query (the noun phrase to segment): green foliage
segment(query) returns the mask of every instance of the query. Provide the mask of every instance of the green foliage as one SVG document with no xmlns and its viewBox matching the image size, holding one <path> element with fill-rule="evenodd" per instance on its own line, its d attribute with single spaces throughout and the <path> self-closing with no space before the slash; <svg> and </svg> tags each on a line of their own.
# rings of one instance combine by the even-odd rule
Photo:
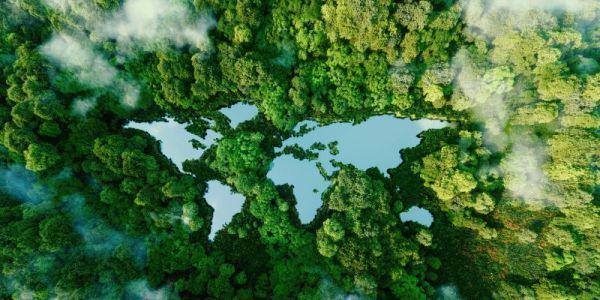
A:
<svg viewBox="0 0 600 300">
<path fill-rule="evenodd" d="M 464 131 L 460 133 L 463 149 L 456 145 L 445 146 L 433 153 L 423 157 L 422 164 L 417 169 L 424 185 L 432 190 L 440 201 L 440 208 L 448 214 L 450 220 L 455 226 L 469 228 L 478 232 L 483 237 L 487 239 L 496 237 L 497 234 L 495 230 L 486 226 L 485 221 L 473 215 L 471 209 L 480 214 L 489 214 L 494 210 L 495 200 L 487 193 L 481 193 L 485 190 L 495 191 L 495 187 L 485 187 L 487 179 L 484 177 L 476 178 L 471 170 L 477 169 L 482 165 L 487 165 L 489 157 L 488 152 L 482 147 L 481 134 Z"/>
<path fill-rule="evenodd" d="M 265 136 L 259 133 L 247 133 L 243 132 L 236 137 L 222 140 L 216 151 L 216 159 L 211 166 L 217 170 L 224 173 L 233 175 L 238 174 L 243 174 L 247 172 L 256 170 L 260 172 L 266 172 L 268 164 L 268 158 L 262 150 L 261 144 Z"/>
<path fill-rule="evenodd" d="M 40 223 L 40 228 L 39 232 L 41 240 L 41 247 L 49 251 L 56 251 L 62 249 L 68 249 L 75 246 L 78 240 L 77 233 L 73 232 L 72 221 L 64 215 L 57 215 L 57 216 L 47 219 Z"/>
<path fill-rule="evenodd" d="M 399 39 L 399 31 L 395 23 L 390 21 L 390 8 L 393 7 L 391 1 L 376 1 L 370 0 L 366 1 L 348 0 L 332 0 L 325 3 L 322 7 L 323 18 L 327 26 L 327 35 L 331 43 L 334 44 L 340 39 L 348 40 L 353 47 L 362 53 L 368 49 L 376 51 L 379 50 L 386 52 L 390 61 L 394 61 L 397 55 L 394 48 Z"/>
<path fill-rule="evenodd" d="M 61 158 L 56 148 L 49 144 L 30 144 L 27 150 L 24 151 L 24 153 L 26 164 L 26 168 L 33 171 L 43 171 L 53 167 L 58 164 Z"/>
<path fill-rule="evenodd" d="M 527 125 L 544 124 L 549 123 L 555 120 L 558 116 L 559 110 L 557 105 L 541 103 L 534 106 L 520 107 L 516 112 L 515 116 L 513 117 L 512 124 L 517 125 Z"/>
<path fill-rule="evenodd" d="M 120 5 L 120 1 L 116 0 L 95 0 L 96 4 L 102 8 L 105 9 L 114 9 L 118 7 Z"/>
<path fill-rule="evenodd" d="M 322 256 L 337 261 L 348 273 L 353 275 L 355 287 L 360 292 L 369 295 L 374 295 L 386 287 L 391 288 L 393 293 L 396 297 L 411 295 L 419 299 L 425 299 L 425 294 L 422 284 L 416 278 L 409 275 L 404 270 L 409 262 L 416 263 L 420 258 L 416 241 L 410 240 L 402 235 L 399 229 L 398 218 L 392 214 L 390 206 L 390 197 L 385 188 L 382 181 L 370 177 L 365 173 L 349 166 L 345 166 L 334 176 L 332 184 L 324 197 L 326 212 L 328 217 L 317 231 L 317 249 Z M 380 278 L 391 278 L 390 283 L 383 283 Z"/>
<path fill-rule="evenodd" d="M 0 299 L 117 299 L 162 296 L 175 299 L 312 299 L 362 297 L 372 299 L 435 299 L 453 296 L 446 283 L 454 283 L 464 299 L 596 299 L 600 293 L 600 262 L 598 172 L 600 82 L 598 8 L 575 6 L 546 8 L 524 2 L 518 9 L 491 1 L 391 0 L 304 0 L 300 1 L 224 0 L 164 1 L 164 10 L 180 5 L 199 32 L 177 32 L 177 19 L 159 18 L 142 29 L 101 23 L 117 15 L 134 23 L 154 16 L 144 5 L 118 0 L 62 1 L 17 0 L 0 2 L 0 228 Z M 276 151 L 298 123 L 307 119 L 326 124 L 342 121 L 357 122 L 382 114 L 414 119 L 427 118 L 452 121 L 450 127 L 424 131 L 419 146 L 401 150 L 402 163 L 384 176 L 374 169 L 364 171 L 339 163 L 331 176 L 320 163 L 319 170 L 331 184 L 322 196 L 323 204 L 311 224 L 300 223 L 293 187 L 276 185 L 266 177 L 273 159 L 281 153 L 314 160 L 316 150 L 338 154 L 337 143 L 313 145 L 308 151 L 292 146 Z M 143 131 L 123 128 L 130 121 L 150 122 L 167 118 L 189 124 L 188 131 L 203 137 L 210 128 L 222 136 L 199 157 L 185 162 L 183 173 L 161 153 L 160 143 Z M 115 69 L 117 79 L 110 87 L 94 87 L 41 51 L 52 36 L 66 33 L 92 47 L 102 62 Z M 213 210 L 203 198 L 209 179 L 226 183 L 246 198 L 241 211 L 210 241 L 209 234 Z M 258 106 L 259 116 L 233 129 L 219 110 L 240 101 Z M 413 206 L 429 209 L 435 219 L 431 228 L 400 220 L 398 214 Z M 168 39 L 151 41 L 152 47 L 137 43 L 162 31 L 208 41 L 205 46 L 172 44 Z M 139 88 L 139 105 L 127 109 L 122 106 L 125 80 Z M 74 49 L 64 48 L 74 63 L 81 60 Z M 91 109 L 78 111 L 87 98 Z"/>
</svg>

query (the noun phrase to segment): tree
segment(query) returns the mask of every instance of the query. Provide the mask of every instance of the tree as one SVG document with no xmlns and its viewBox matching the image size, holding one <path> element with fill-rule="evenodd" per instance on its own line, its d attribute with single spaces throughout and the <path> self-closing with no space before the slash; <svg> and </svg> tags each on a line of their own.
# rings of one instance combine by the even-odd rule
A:
<svg viewBox="0 0 600 300">
<path fill-rule="evenodd" d="M 221 172 L 235 176 L 246 175 L 250 172 L 254 172 L 261 173 L 266 172 L 268 164 L 268 158 L 262 150 L 261 144 L 264 138 L 263 134 L 257 133 L 249 133 L 243 132 L 235 136 L 221 141 L 216 151 L 216 159 L 210 166 Z"/>
<path fill-rule="evenodd" d="M 145 177 L 154 172 L 158 171 L 159 167 L 155 159 L 151 156 L 143 154 L 140 150 L 135 150 L 133 151 L 126 151 L 121 154 L 123 165 L 123 174 L 128 176 L 139 177 Z"/>
<path fill-rule="evenodd" d="M 59 154 L 55 147 L 49 144 L 37 144 L 33 143 L 35 144 L 30 144 L 24 154 L 26 162 L 26 168 L 30 170 L 38 172 L 47 170 L 57 165 L 61 159 Z"/>
<path fill-rule="evenodd" d="M 432 12 L 433 7 L 430 2 L 426 1 L 418 1 L 410 2 L 399 5 L 393 17 L 404 27 L 409 31 L 419 31 L 424 29 L 427 24 L 429 14 Z"/>
<path fill-rule="evenodd" d="M 73 232 L 73 224 L 69 217 L 62 214 L 59 214 L 40 223 L 40 227 L 39 234 L 41 238 L 41 247 L 49 251 L 68 250 L 76 245 L 79 239 L 77 233 Z"/>
<path fill-rule="evenodd" d="M 323 18 L 327 25 L 327 34 L 329 39 L 332 43 L 336 43 L 338 39 L 345 39 L 360 52 L 364 52 L 368 49 L 376 51 L 384 51 L 387 55 L 389 61 L 394 61 L 397 55 L 395 52 L 394 46 L 399 42 L 399 32 L 394 22 L 389 22 L 390 10 L 392 6 L 392 1 L 378 1 L 369 0 L 365 1 L 351 0 L 332 0 L 325 3 L 322 7 Z"/>
<path fill-rule="evenodd" d="M 170 105 L 185 109 L 191 108 L 193 105 L 193 99 L 190 94 L 189 84 L 191 84 L 193 71 L 190 56 L 174 51 L 166 51 L 157 53 L 157 57 L 159 61 L 157 68 L 161 77 L 161 85 L 163 94 L 166 101 L 165 106 Z"/>
<path fill-rule="evenodd" d="M 405 271 L 410 260 L 420 260 L 416 240 L 409 240 L 403 236 L 398 226 L 398 217 L 392 214 L 389 195 L 380 179 L 370 177 L 368 174 L 351 166 L 342 166 L 341 170 L 334 174 L 331 187 L 326 191 L 324 197 L 325 219 L 316 234 L 317 249 L 322 256 L 333 260 L 341 266 L 351 277 L 356 291 L 369 295 L 374 295 L 386 287 L 390 287 L 394 293 L 411 290 L 411 294 L 420 299 L 426 297 L 416 278 L 409 279 L 410 275 Z M 391 278 L 391 282 L 385 284 L 380 278 Z"/>
<path fill-rule="evenodd" d="M 4 123 L 4 129 L 3 131 L 4 135 L 3 144 L 10 150 L 20 155 L 32 144 L 36 141 L 36 137 L 33 132 L 29 130 L 20 128 L 11 122 Z"/>
<path fill-rule="evenodd" d="M 518 109 L 513 117 L 512 124 L 517 125 L 527 125 L 544 124 L 549 123 L 553 121 L 557 118 L 559 113 L 559 107 L 555 104 L 540 103 L 538 104 L 529 106 L 521 107 Z"/>
</svg>

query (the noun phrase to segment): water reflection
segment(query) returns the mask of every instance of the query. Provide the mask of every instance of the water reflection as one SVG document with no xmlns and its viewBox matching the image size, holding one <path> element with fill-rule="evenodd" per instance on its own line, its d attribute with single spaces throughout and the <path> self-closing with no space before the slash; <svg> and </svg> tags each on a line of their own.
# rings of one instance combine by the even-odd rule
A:
<svg viewBox="0 0 600 300">
<path fill-rule="evenodd" d="M 131 122 L 124 127 L 129 128 L 133 128 L 145 131 L 161 142 L 161 152 L 175 163 L 180 170 L 182 170 L 182 164 L 185 160 L 192 159 L 196 159 L 200 157 L 204 151 L 203 149 L 195 149 L 190 141 L 194 139 L 198 140 L 208 147 L 216 142 L 222 136 L 218 133 L 211 130 L 207 131 L 207 136 L 203 139 L 187 131 L 185 128 L 187 124 L 178 123 L 172 119 L 167 119 L 167 121 L 157 121 L 149 123 Z"/>
<path fill-rule="evenodd" d="M 427 210 L 416 206 L 413 206 L 407 211 L 400 214 L 400 218 L 402 222 L 408 222 L 410 221 L 415 222 L 427 227 L 430 227 L 433 222 L 433 217 L 431 213 Z"/>
<path fill-rule="evenodd" d="M 299 137 L 294 137 L 285 141 L 282 148 L 296 144 L 305 149 L 309 149 L 314 143 L 319 142 L 326 146 L 332 142 L 337 142 L 338 155 L 329 148 L 322 150 L 315 150 L 319 155 L 318 159 L 314 161 L 296 159 L 291 155 L 283 155 L 276 158 L 267 176 L 276 184 L 290 184 L 294 186 L 294 193 L 298 201 L 297 207 L 302 223 L 308 223 L 313 219 L 317 210 L 321 205 L 321 194 L 329 184 L 320 174 L 315 163 L 320 162 L 329 175 L 336 169 L 329 161 L 333 159 L 340 162 L 353 165 L 362 170 L 372 167 L 376 167 L 387 175 L 386 170 L 398 166 L 402 160 L 399 154 L 400 149 L 417 146 L 421 140 L 416 136 L 424 130 L 446 127 L 447 123 L 431 120 L 422 120 L 414 121 L 407 119 L 399 119 L 392 116 L 375 116 L 360 124 L 344 123 L 338 123 L 325 126 L 319 126 L 314 122 L 310 121 L 299 124 L 297 129 L 304 125 L 315 129 Z"/>
<path fill-rule="evenodd" d="M 224 108 L 219 111 L 225 114 L 230 120 L 230 127 L 234 128 L 241 123 L 249 120 L 253 118 L 257 115 L 258 111 L 257 107 L 254 105 L 238 102 L 230 107 Z"/>
<path fill-rule="evenodd" d="M 227 223 L 231 221 L 232 217 L 240 211 L 245 199 L 243 195 L 233 192 L 230 187 L 219 182 L 219 181 L 208 181 L 208 190 L 205 196 L 206 201 L 214 210 L 210 234 L 209 237 L 212 240 L 218 230 L 222 229 Z"/>
<path fill-rule="evenodd" d="M 187 131 L 185 127 L 189 124 L 179 123 L 168 117 L 166 121 L 144 122 L 130 122 L 124 127 L 139 129 L 147 132 L 161 142 L 161 150 L 163 154 L 174 162 L 181 171 L 183 161 L 190 159 L 196 159 L 200 157 L 205 149 L 195 149 L 190 141 L 193 139 L 198 140 L 208 148 L 216 142 L 222 135 L 212 130 L 208 130 L 206 138 L 203 139 Z M 235 127 L 242 122 L 252 119 L 258 112 L 256 106 L 242 103 L 238 103 L 230 107 L 219 110 L 226 115 L 230 120 L 231 127 Z"/>
</svg>

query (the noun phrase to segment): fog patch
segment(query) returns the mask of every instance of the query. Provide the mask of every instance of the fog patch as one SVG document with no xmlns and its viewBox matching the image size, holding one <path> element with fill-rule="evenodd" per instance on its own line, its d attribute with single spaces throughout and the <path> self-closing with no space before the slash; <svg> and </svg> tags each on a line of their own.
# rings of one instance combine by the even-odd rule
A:
<svg viewBox="0 0 600 300">
<path fill-rule="evenodd" d="M 540 26 L 553 26 L 558 23 L 553 14 L 566 12 L 568 13 L 577 14 L 579 18 L 589 22 L 594 20 L 595 13 L 594 10 L 600 9 L 600 2 L 593 0 L 530 0 L 526 1 L 514 0 L 467 0 L 463 2 L 463 17 L 471 32 L 489 40 L 513 30 L 527 30 L 534 29 Z"/>
<path fill-rule="evenodd" d="M 69 20 L 78 24 L 71 24 L 69 25 L 81 26 L 85 26 L 85 28 L 90 29 L 94 23 L 99 22 L 97 21 L 106 16 L 93 1 L 69 0 L 43 0 L 44 3 L 50 8 L 65 15 L 63 17 L 70 17 L 75 19 Z"/>
<path fill-rule="evenodd" d="M 456 110 L 469 110 L 476 121 L 483 122 L 485 128 L 484 133 L 484 140 L 488 146 L 492 146 L 498 150 L 502 150 L 506 147 L 508 140 L 505 134 L 505 130 L 509 117 L 508 102 L 507 95 L 515 89 L 515 82 L 514 75 L 507 67 L 500 67 L 488 69 L 476 63 L 467 50 L 461 48 L 451 62 L 455 75 L 454 84 L 457 88 L 453 96 L 452 104 Z"/>
<path fill-rule="evenodd" d="M 114 67 L 98 53 L 94 51 L 93 47 L 89 44 L 78 40 L 72 36 L 64 33 L 56 34 L 40 48 L 40 52 L 51 61 L 59 65 L 62 69 L 73 73 L 77 80 L 93 89 L 111 89 L 121 96 L 121 103 L 126 107 L 132 108 L 136 106 L 139 96 L 139 88 L 136 84 L 121 77 L 118 70 Z"/>
<path fill-rule="evenodd" d="M 421 140 L 416 136 L 426 129 L 433 129 L 448 126 L 446 122 L 427 120 L 412 121 L 407 119 L 400 119 L 390 116 L 375 116 L 359 124 L 345 123 L 337 123 L 320 127 L 316 122 L 310 121 L 302 122 L 295 129 L 297 135 L 283 142 L 283 146 L 277 150 L 279 156 L 273 161 L 272 166 L 267 175 L 276 185 L 289 184 L 294 186 L 294 194 L 297 200 L 297 209 L 302 223 L 308 223 L 314 218 L 316 211 L 321 205 L 321 194 L 330 184 L 325 177 L 330 176 L 337 169 L 331 161 L 335 161 L 353 165 L 360 169 L 365 170 L 375 166 L 387 176 L 386 170 L 398 166 L 401 162 L 400 149 L 417 146 Z M 303 159 L 297 159 L 291 154 L 285 153 L 285 148 L 296 145 L 316 156 Z M 307 128 L 314 127 L 310 132 L 302 134 L 298 131 L 303 127 Z M 318 165 L 322 166 L 323 175 L 319 170 Z M 320 144 L 315 147 L 315 142 Z"/>
<path fill-rule="evenodd" d="M 121 46 L 128 48 L 132 46 L 141 46 L 147 50 L 163 40 L 178 47 L 190 45 L 203 49 L 209 45 L 208 31 L 217 25 L 215 19 L 208 15 L 195 16 L 186 2 L 175 0 L 128 0 L 123 3 L 121 10 L 110 18 L 97 25 L 96 29 L 99 34 L 107 38 L 116 39 Z"/>
<path fill-rule="evenodd" d="M 141 268 L 145 264 L 146 247 L 144 241 L 126 235 L 114 229 L 97 216 L 90 208 L 86 207 L 84 197 L 76 194 L 62 197 L 58 203 L 54 201 L 57 194 L 55 187 L 64 181 L 70 179 L 73 175 L 70 169 L 66 168 L 57 175 L 42 181 L 32 172 L 27 170 L 21 165 L 15 164 L 0 170 L 0 188 L 19 200 L 29 205 L 25 212 L 27 218 L 47 214 L 47 212 L 60 211 L 71 217 L 73 229 L 82 237 L 83 243 L 75 247 L 85 250 L 87 255 L 94 257 L 110 256 L 117 247 L 124 247 L 129 250 L 137 266 Z M 0 275 L 0 286 L 11 292 L 20 299 L 27 299 L 32 293 L 28 290 L 19 277 L 24 276 L 21 269 L 6 269 L 4 275 Z M 55 256 L 51 254 L 33 254 L 27 268 L 41 274 L 48 273 L 55 262 Z M 98 284 L 102 295 L 116 295 L 115 287 L 106 283 Z M 47 278 L 42 277 L 46 284 L 53 285 Z M 51 293 L 60 293 L 54 289 L 50 289 Z M 61 249 L 67 251 L 74 249 Z"/>
<path fill-rule="evenodd" d="M 436 289 L 436 293 L 434 299 L 441 300 L 461 300 L 462 298 L 457 287 L 454 285 L 442 285 Z"/>
<path fill-rule="evenodd" d="M 238 125 L 253 118 L 258 114 L 258 108 L 254 105 L 239 102 L 229 107 L 218 110 L 227 116 L 230 121 L 230 125 L 233 129 Z"/>
<path fill-rule="evenodd" d="M 5 292 L 11 293 L 12 299 L 27 300 L 33 300 L 34 293 L 23 284 L 14 278 L 17 271 L 13 270 L 3 270 L 3 274 L 0 274 L 0 287 L 4 289 Z M 0 294 L 0 295 L 4 296 L 4 294 Z"/>
<path fill-rule="evenodd" d="M 471 113 L 473 119 L 483 124 L 483 138 L 485 145 L 494 151 L 508 153 L 499 166 L 499 171 L 504 177 L 506 195 L 514 199 L 518 199 L 531 206 L 554 204 L 561 198 L 552 188 L 543 168 L 547 158 L 547 147 L 537 140 L 534 134 L 523 124 L 511 124 L 511 119 L 516 115 L 516 107 L 525 107 L 540 100 L 540 96 L 531 91 L 527 83 L 519 81 L 521 70 L 513 70 L 511 66 L 494 66 L 494 61 L 500 53 L 492 47 L 490 52 L 484 55 L 464 49 L 459 50 L 452 60 L 452 67 L 455 73 L 454 82 L 455 89 L 451 104 L 455 110 L 467 111 Z M 482 41 L 493 47 L 499 41 L 506 43 L 506 35 L 521 32 L 534 32 L 544 27 L 555 28 L 559 26 L 559 16 L 566 13 L 574 15 L 573 23 L 575 29 L 584 32 L 586 26 L 591 24 L 600 10 L 600 2 L 591 0 L 574 1 L 568 0 L 536 0 L 528 1 L 506 0 L 465 0 L 463 4 L 463 17 L 467 26 L 466 33 L 477 39 L 476 44 Z M 597 72 L 598 66 L 595 61 L 580 56 L 573 66 L 581 74 Z M 502 55 L 516 55 L 509 50 Z"/>
<path fill-rule="evenodd" d="M 240 211 L 245 199 L 243 195 L 233 192 L 230 187 L 223 184 L 218 181 L 213 180 L 208 182 L 208 190 L 205 196 L 207 203 L 214 209 L 210 234 L 209 237 L 212 240 L 218 230 L 222 229 L 227 223 L 231 221 L 232 217 Z"/>
<path fill-rule="evenodd" d="M 116 69 L 97 53 L 95 53 L 91 46 L 82 43 L 71 36 L 63 33 L 53 35 L 53 37 L 41 47 L 41 53 L 60 66 L 73 72 L 79 81 L 89 85 L 94 88 L 104 88 L 113 84 L 118 73 Z"/>
<path fill-rule="evenodd" d="M 284 67 L 289 68 L 295 64 L 296 60 L 296 50 L 293 43 L 283 43 L 279 49 L 280 55 L 273 59 L 273 63 Z"/>
<path fill-rule="evenodd" d="M 596 60 L 592 58 L 589 58 L 579 55 L 577 57 L 577 62 L 575 67 L 575 71 L 580 74 L 588 74 L 586 75 L 598 73 L 600 70 L 600 65 Z"/>
<path fill-rule="evenodd" d="M 187 1 L 175 0 L 127 0 L 114 12 L 104 11 L 90 1 L 66 0 L 44 0 L 46 6 L 63 14 L 68 30 L 78 34 L 57 33 L 40 49 L 42 54 L 65 70 L 71 72 L 82 83 L 93 89 L 108 89 L 119 97 L 124 107 L 133 108 L 137 106 L 140 94 L 140 86 L 132 80 L 125 77 L 101 55 L 93 50 L 93 44 L 99 44 L 111 40 L 116 41 L 120 61 L 134 54 L 134 50 L 155 50 L 173 45 L 177 47 L 192 46 L 206 52 L 210 50 L 209 31 L 216 26 L 216 20 L 207 13 L 198 15 Z M 90 110 L 89 106 L 92 102 L 77 103 L 73 110 L 74 115 L 84 115 Z M 81 34 L 81 38 L 74 38 Z"/>
<path fill-rule="evenodd" d="M 21 201 L 32 204 L 38 204 L 54 196 L 55 192 L 51 189 L 39 183 L 38 182 L 34 173 L 28 170 L 21 165 L 17 164 L 14 164 L 0 170 L 0 188 L 13 197 Z"/>
<path fill-rule="evenodd" d="M 135 107 L 137 104 L 139 98 L 140 92 L 140 88 L 132 84 L 122 84 L 124 85 L 119 85 L 117 86 L 121 89 L 122 99 L 122 103 L 126 106 L 131 107 Z"/>
<path fill-rule="evenodd" d="M 84 117 L 88 114 L 87 113 L 94 109 L 97 103 L 97 99 L 94 97 L 90 98 L 78 98 L 74 100 L 71 106 L 71 110 L 73 114 L 77 116 Z"/>
<path fill-rule="evenodd" d="M 79 232 L 86 244 L 86 249 L 93 254 L 107 254 L 113 250 L 118 246 L 127 246 L 136 257 L 141 259 L 137 262 L 142 263 L 145 253 L 145 247 L 142 242 L 131 238 L 115 230 L 95 215 L 90 209 L 85 207 L 85 200 L 83 196 L 77 195 L 69 195 L 61 198 L 61 202 L 64 206 L 63 207 L 73 220 L 73 225 L 77 232 Z M 0 170 L 0 188 L 19 200 L 32 205 L 32 211 L 46 210 L 56 208 L 55 204 L 51 201 L 57 194 L 52 186 L 62 181 L 68 180 L 73 174 L 69 169 L 65 169 L 55 176 L 49 179 L 47 183 L 40 182 L 35 173 L 27 170 L 21 165 L 15 164 Z"/>
<path fill-rule="evenodd" d="M 437 120 L 424 119 L 420 119 L 415 121 L 421 130 L 423 131 L 431 129 L 441 129 L 446 127 L 450 125 L 446 122 L 441 121 Z"/>
<path fill-rule="evenodd" d="M 8 10 L 12 13 L 16 15 L 19 15 L 19 17 L 22 17 L 27 15 L 19 5 L 17 2 L 19 0 L 7 0 L 1 3 L 0 2 L 0 7 L 3 9 Z"/>
<path fill-rule="evenodd" d="M 328 276 L 320 280 L 319 287 L 319 294 L 321 297 L 321 299 L 342 300 L 360 300 L 365 298 L 358 294 L 348 293 L 343 289 L 333 282 Z"/>
<path fill-rule="evenodd" d="M 27 300 L 33 300 L 35 294 L 31 291 L 26 289 L 24 290 L 19 290 L 19 291 L 14 293 L 13 296 L 13 297 L 17 297 L 14 299 Z"/>
<path fill-rule="evenodd" d="M 158 300 L 175 299 L 179 299 L 176 293 L 172 292 L 169 287 L 164 287 L 157 289 L 152 289 L 146 280 L 139 279 L 128 283 L 125 289 L 124 295 L 125 299 L 140 300 Z"/>
<path fill-rule="evenodd" d="M 505 186 L 511 195 L 522 200 L 530 204 L 538 203 L 544 200 L 548 200 L 546 188 L 548 181 L 543 171 L 543 165 L 546 160 L 546 150 L 543 145 L 525 141 L 520 141 L 512 147 L 511 151 L 504 159 L 501 164 L 505 179 Z"/>
<path fill-rule="evenodd" d="M 432 214 L 426 209 L 421 208 L 416 206 L 412 206 L 408 211 L 400 213 L 400 218 L 402 222 L 415 222 L 424 226 L 430 227 L 434 220 Z"/>
<path fill-rule="evenodd" d="M 25 203 L 31 204 L 31 207 L 43 207 L 54 206 L 50 201 L 58 194 L 52 186 L 66 180 L 70 179 L 73 174 L 70 168 L 65 168 L 59 173 L 45 180 L 44 182 L 40 181 L 35 172 L 26 169 L 23 165 L 15 163 L 0 169 L 0 189 L 7 193 L 15 199 Z"/>
<path fill-rule="evenodd" d="M 170 118 L 165 121 L 157 121 L 149 123 L 145 122 L 129 122 L 124 128 L 133 128 L 145 131 L 161 142 L 161 152 L 175 163 L 181 171 L 184 160 L 200 158 L 205 149 L 194 147 L 191 141 L 194 140 L 198 141 L 204 145 L 204 147 L 208 147 L 215 143 L 222 135 L 212 130 L 208 130 L 206 138 L 202 138 L 193 134 L 186 130 L 187 124 L 177 122 Z"/>
<path fill-rule="evenodd" d="M 203 50 L 208 50 L 210 45 L 208 34 L 210 30 L 216 26 L 216 20 L 207 13 L 196 14 L 193 7 L 187 1 L 177 0 L 127 0 L 123 2 L 119 9 L 113 12 L 107 12 L 87 1 L 67 0 L 44 0 L 48 6 L 70 17 L 74 18 L 70 25 L 81 30 L 85 29 L 90 32 L 90 38 L 96 42 L 101 42 L 109 40 L 115 40 L 120 50 L 125 54 L 136 48 L 147 50 L 153 50 L 168 45 L 174 45 L 178 47 L 193 46 Z"/>
</svg>

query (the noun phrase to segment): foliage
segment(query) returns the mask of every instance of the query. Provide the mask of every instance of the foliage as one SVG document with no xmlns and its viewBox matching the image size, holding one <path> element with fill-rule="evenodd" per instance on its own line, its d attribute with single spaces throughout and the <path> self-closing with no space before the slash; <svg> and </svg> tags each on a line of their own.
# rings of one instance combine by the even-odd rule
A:
<svg viewBox="0 0 600 300">
<path fill-rule="evenodd" d="M 597 299 L 600 294 L 600 226 L 599 167 L 600 41 L 600 10 L 591 0 L 576 4 L 552 0 L 552 10 L 536 1 L 506 5 L 506 1 L 376 0 L 302 0 L 280 1 L 246 0 L 126 0 L 64 1 L 18 0 L 0 2 L 0 181 L 0 299 L 336 299 L 357 297 L 387 299 L 447 299 L 455 287 L 464 299 Z M 312 120 L 322 124 L 362 121 L 382 113 L 412 119 L 450 120 L 452 126 L 421 132 L 419 146 L 401 150 L 402 163 L 385 176 L 375 169 L 364 170 L 338 163 L 332 176 L 321 170 L 331 184 L 322 196 L 323 203 L 312 223 L 300 224 L 293 187 L 274 184 L 267 176 L 272 161 L 281 153 L 314 160 L 316 150 L 339 154 L 337 142 L 313 145 L 309 150 L 294 145 L 276 151 L 300 121 Z M 183 173 L 161 153 L 160 143 L 143 131 L 125 128 L 128 121 L 155 121 L 167 118 L 189 123 L 187 130 L 204 138 L 209 128 L 222 136 L 199 157 L 185 162 Z M 209 240 L 213 209 L 204 198 L 209 180 L 218 180 L 246 197 L 242 210 Z M 258 106 L 259 116 L 232 128 L 219 110 L 240 101 Z M 398 215 L 413 206 L 429 209 L 435 220 L 430 228 L 400 220 Z M 54 38 L 68 35 L 72 43 L 50 54 L 47 47 Z M 184 20 L 162 15 L 174 8 Z M 195 25 L 189 30 L 173 27 L 178 22 Z"/>
</svg>

